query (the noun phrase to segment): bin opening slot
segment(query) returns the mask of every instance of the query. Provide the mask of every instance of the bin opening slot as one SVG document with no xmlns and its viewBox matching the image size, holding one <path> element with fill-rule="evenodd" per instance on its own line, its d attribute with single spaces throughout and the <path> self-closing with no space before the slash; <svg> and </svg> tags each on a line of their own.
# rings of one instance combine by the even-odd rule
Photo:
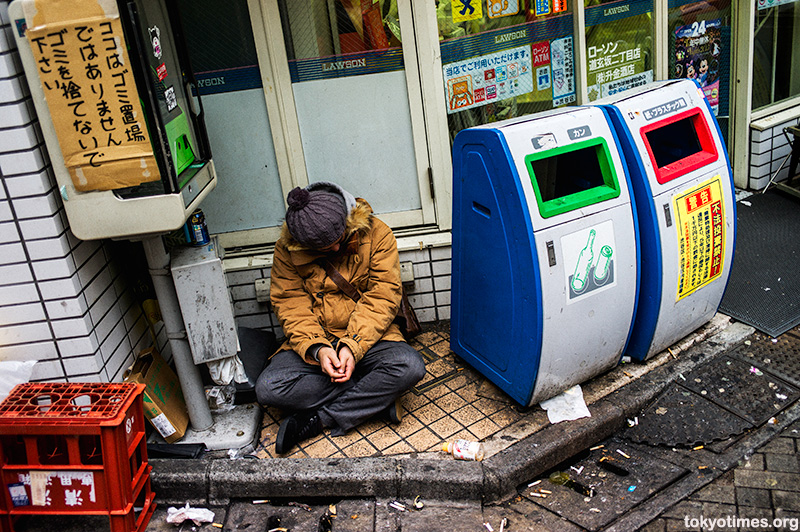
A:
<svg viewBox="0 0 800 532">
<path fill-rule="evenodd" d="M 594 138 L 527 155 L 525 161 L 532 182 L 541 216 L 547 218 L 620 196 L 620 190 L 616 170 L 606 141 L 602 138 Z"/>
<path fill-rule="evenodd" d="M 657 182 L 663 184 L 718 160 L 718 152 L 709 127 L 699 108 L 695 108 L 641 128 L 642 137 L 655 170 Z"/>
</svg>

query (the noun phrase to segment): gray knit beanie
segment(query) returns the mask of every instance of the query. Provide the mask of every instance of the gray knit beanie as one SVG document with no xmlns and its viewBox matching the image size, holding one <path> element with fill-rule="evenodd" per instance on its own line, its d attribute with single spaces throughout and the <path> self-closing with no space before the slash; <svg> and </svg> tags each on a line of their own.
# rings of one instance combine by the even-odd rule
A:
<svg viewBox="0 0 800 532">
<path fill-rule="evenodd" d="M 345 199 L 336 190 L 325 190 L 318 187 L 310 187 L 304 188 L 297 187 L 289 193 L 287 198 L 288 208 L 286 215 L 286 222 L 290 233 L 301 245 L 315 249 L 325 248 L 333 244 L 342 237 L 345 230 L 347 214 Z"/>
</svg>

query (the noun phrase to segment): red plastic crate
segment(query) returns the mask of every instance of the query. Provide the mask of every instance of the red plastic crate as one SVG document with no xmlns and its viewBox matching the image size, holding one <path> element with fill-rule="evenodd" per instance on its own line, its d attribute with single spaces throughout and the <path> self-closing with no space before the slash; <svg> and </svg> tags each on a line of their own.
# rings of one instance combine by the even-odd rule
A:
<svg viewBox="0 0 800 532">
<path fill-rule="evenodd" d="M 0 405 L 0 477 L 5 488 L 0 499 L 0 532 L 13 532 L 13 521 L 20 515 L 75 514 L 109 516 L 111 532 L 127 532 L 144 530 L 155 507 L 149 476 L 152 468 L 148 465 L 142 399 L 144 385 L 131 383 L 28 383 L 17 386 Z"/>
</svg>

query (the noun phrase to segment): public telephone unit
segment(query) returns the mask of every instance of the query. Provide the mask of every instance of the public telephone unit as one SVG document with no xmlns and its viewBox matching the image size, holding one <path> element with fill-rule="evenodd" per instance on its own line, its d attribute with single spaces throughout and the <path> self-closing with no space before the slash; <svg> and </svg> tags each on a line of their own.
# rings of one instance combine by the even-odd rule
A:
<svg viewBox="0 0 800 532">
<path fill-rule="evenodd" d="M 202 200 L 216 186 L 216 177 L 204 125 L 200 96 L 192 93 L 194 83 L 174 0 L 76 0 L 64 3 L 54 0 L 16 0 L 8 6 L 19 51 L 72 232 L 80 239 L 125 238 L 161 234 L 180 228 Z"/>
</svg>

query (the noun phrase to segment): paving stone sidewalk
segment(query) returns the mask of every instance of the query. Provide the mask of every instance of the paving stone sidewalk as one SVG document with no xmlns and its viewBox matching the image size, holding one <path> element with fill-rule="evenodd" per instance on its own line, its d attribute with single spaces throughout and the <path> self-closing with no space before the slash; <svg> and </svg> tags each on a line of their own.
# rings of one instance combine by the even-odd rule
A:
<svg viewBox="0 0 800 532">
<path fill-rule="evenodd" d="M 747 520 L 750 525 L 754 524 L 751 520 L 758 519 L 757 526 L 716 526 L 715 530 L 800 530 L 800 422 L 795 422 L 784 430 L 780 435 L 758 449 L 751 455 L 743 458 L 737 467 L 721 476 L 708 485 L 673 507 L 642 529 L 647 532 L 663 532 L 675 530 L 710 530 L 710 519 L 727 521 L 729 517 Z M 702 516 L 707 519 L 704 527 L 698 522 Z"/>
</svg>

